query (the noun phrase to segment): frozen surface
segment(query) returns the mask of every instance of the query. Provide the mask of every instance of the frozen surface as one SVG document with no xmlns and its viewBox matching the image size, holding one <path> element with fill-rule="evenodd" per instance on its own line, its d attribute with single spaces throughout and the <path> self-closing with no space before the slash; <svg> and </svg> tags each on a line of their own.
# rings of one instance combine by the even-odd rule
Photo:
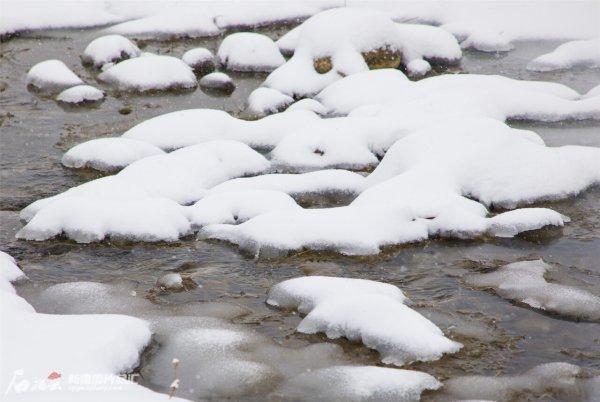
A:
<svg viewBox="0 0 600 402">
<path fill-rule="evenodd" d="M 82 63 L 92 65 L 97 68 L 101 68 L 108 63 L 115 63 L 123 60 L 140 56 L 141 52 L 139 48 L 132 42 L 123 36 L 119 35 L 106 35 L 93 40 L 85 49 L 82 58 Z"/>
<path fill-rule="evenodd" d="M 10 282 L 23 277 L 11 256 L 2 252 L 0 256 L 0 310 L 0 336 L 2 340 L 2 366 L 0 370 L 0 378 L 6 386 L 2 393 L 6 401 L 47 401 L 50 394 L 61 401 L 100 400 L 107 398 L 118 401 L 145 401 L 166 400 L 168 396 L 153 392 L 135 383 L 119 378 L 117 374 L 129 372 L 138 364 L 139 353 L 149 343 L 151 334 L 147 323 L 137 318 L 113 314 L 91 315 L 60 315 L 36 313 L 32 306 L 16 294 Z M 101 379 L 96 383 L 73 383 L 71 377 L 84 374 Z M 50 373 L 57 373 L 58 378 L 49 378 Z M 42 388 L 48 392 L 39 392 Z M 100 396 L 98 386 L 102 391 Z"/>
<path fill-rule="evenodd" d="M 102 138 L 89 141 L 75 146 L 67 151 L 63 157 L 61 162 L 65 166 L 73 168 L 89 168 L 108 172 L 118 170 L 140 159 L 150 156 L 164 154 L 162 150 L 149 143 L 121 137 L 114 138 Z"/>
<path fill-rule="evenodd" d="M 468 285 L 480 288 L 490 288 L 500 296 L 512 300 L 528 305 L 534 308 L 576 319 L 600 320 L 600 297 L 578 288 L 549 282 L 543 277 L 551 267 L 541 260 L 512 263 L 504 266 L 493 272 L 488 273 L 468 275 L 465 280 Z"/>
<path fill-rule="evenodd" d="M 227 36 L 221 43 L 218 50 L 217 55 L 219 63 L 228 70 L 237 71 L 246 71 L 269 72 L 282 65 L 285 61 L 279 50 L 271 38 L 265 35 L 249 32 L 239 32 Z"/>
<path fill-rule="evenodd" d="M 251 114 L 258 116 L 267 115 L 281 111 L 294 102 L 293 98 L 274 89 L 263 87 L 259 87 L 251 93 L 248 99 L 248 109 Z"/>
<path fill-rule="evenodd" d="M 530 62 L 527 66 L 528 70 L 541 72 L 573 68 L 577 67 L 582 68 L 600 68 L 600 38 L 597 39 L 583 40 L 568 42 L 561 45 L 551 52 L 540 56 Z"/>
<path fill-rule="evenodd" d="M 283 385 L 282 393 L 297 400 L 305 400 L 310 401 L 318 399 L 332 401 L 376 401 L 415 402 L 420 400 L 421 394 L 424 390 L 435 390 L 442 384 L 429 374 L 416 371 L 376 367 L 336 366 L 303 373 Z"/>
<path fill-rule="evenodd" d="M 27 84 L 42 90 L 51 90 L 59 88 L 69 87 L 83 84 L 83 81 L 76 75 L 60 60 L 47 60 L 37 64 L 32 67 L 27 74 Z"/>
<path fill-rule="evenodd" d="M 299 332 L 311 334 L 321 332 L 333 339 L 344 337 L 352 341 L 357 341 L 379 352 L 383 363 L 401 365 L 414 361 L 438 360 L 444 353 L 454 353 L 463 346 L 445 337 L 440 329 L 420 314 L 404 305 L 405 297 L 397 287 L 379 282 L 356 279 L 313 276 L 287 280 L 273 287 L 269 293 L 267 304 L 283 308 L 294 308 L 306 315 L 297 328 Z"/>
<path fill-rule="evenodd" d="M 116 64 L 100 74 L 97 78 L 114 86 L 120 90 L 138 91 L 142 92 L 147 91 L 154 91 L 178 89 L 186 89 L 195 88 L 197 84 L 195 75 L 191 68 L 181 60 L 174 57 L 166 56 L 154 55 L 152 56 L 135 58 L 126 60 Z"/>
<path fill-rule="evenodd" d="M 77 104 L 88 102 L 95 102 L 100 100 L 104 98 L 104 93 L 100 90 L 94 87 L 87 85 L 77 85 L 77 86 L 69 88 L 65 90 L 60 93 L 56 96 L 57 101 L 68 103 Z"/>
</svg>

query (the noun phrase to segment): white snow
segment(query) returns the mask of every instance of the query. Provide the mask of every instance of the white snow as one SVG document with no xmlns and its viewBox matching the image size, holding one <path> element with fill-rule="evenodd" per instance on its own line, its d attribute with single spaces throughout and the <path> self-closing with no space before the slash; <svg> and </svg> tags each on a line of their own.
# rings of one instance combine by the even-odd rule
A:
<svg viewBox="0 0 600 402">
<path fill-rule="evenodd" d="M 196 88 L 197 84 L 196 77 L 192 69 L 186 64 L 178 58 L 167 56 L 158 55 L 150 57 L 139 57 L 122 61 L 98 75 L 98 79 L 106 82 L 116 87 L 121 90 L 143 91 Z"/>
<path fill-rule="evenodd" d="M 140 56 L 141 52 L 139 48 L 132 42 L 123 36 L 119 35 L 107 35 L 95 39 L 86 47 L 82 56 L 82 62 L 85 64 L 89 64 L 93 65 L 97 68 L 101 68 L 108 63 L 114 63 L 126 59 Z"/>
<path fill-rule="evenodd" d="M 265 35 L 251 32 L 239 32 L 227 36 L 221 43 L 218 50 L 217 55 L 220 64 L 228 70 L 237 71 L 246 71 L 269 72 L 282 65 L 285 61 L 279 50 L 271 38 Z"/>
<path fill-rule="evenodd" d="M 221 72 L 213 72 L 202 77 L 199 82 L 200 86 L 206 88 L 226 91 L 231 92 L 235 89 L 235 86 L 232 79 L 226 74 Z"/>
<path fill-rule="evenodd" d="M 183 62 L 189 66 L 198 74 L 204 75 L 213 71 L 215 67 L 214 62 L 214 56 L 211 51 L 205 48 L 194 48 L 185 52 L 182 57 Z"/>
<path fill-rule="evenodd" d="M 87 102 L 93 102 L 98 101 L 104 98 L 104 93 L 100 90 L 94 87 L 87 85 L 77 85 L 77 86 L 69 88 L 61 92 L 57 95 L 56 100 L 61 102 L 77 104 Z"/>
<path fill-rule="evenodd" d="M 377 254 L 382 246 L 418 241 L 433 235 L 460 237 L 475 237 L 485 234 L 506 236 L 551 225 L 562 226 L 566 218 L 550 209 L 534 208 L 511 211 L 488 218 L 485 205 L 500 205 L 513 208 L 517 205 L 543 199 L 564 198 L 578 193 L 600 180 L 600 148 L 572 146 L 547 148 L 535 133 L 512 129 L 502 123 L 488 119 L 461 119 L 447 121 L 413 133 L 396 142 L 373 173 L 366 178 L 367 188 L 347 207 L 272 212 L 258 216 L 240 225 L 210 225 L 201 230 L 204 236 L 227 240 L 255 253 L 265 250 L 333 249 L 348 254 Z M 544 177 L 554 177 L 551 182 Z"/>
<path fill-rule="evenodd" d="M 531 71 L 550 71 L 574 68 L 600 68 L 600 38 L 595 39 L 574 41 L 564 43 L 551 52 L 540 56 L 536 58 L 527 64 L 527 69 Z"/>
<path fill-rule="evenodd" d="M 187 210 L 182 205 L 193 203 L 202 197 L 208 188 L 232 178 L 262 172 L 270 166 L 265 158 L 242 143 L 231 141 L 214 141 L 185 148 L 168 154 L 152 156 L 136 161 L 117 174 L 88 182 L 55 196 L 39 200 L 24 209 L 21 216 L 30 222 L 16 234 L 20 238 L 32 240 L 44 240 L 62 234 L 79 242 L 99 241 L 108 236 L 146 241 L 173 241 L 191 232 L 191 224 L 187 217 Z"/>
<path fill-rule="evenodd" d="M 600 84 L 595 87 L 591 89 L 584 95 L 583 94 L 583 98 L 590 98 L 595 97 L 600 95 Z"/>
<path fill-rule="evenodd" d="M 283 385 L 282 393 L 295 400 L 360 401 L 378 401 L 415 402 L 420 400 L 421 393 L 426 390 L 434 390 L 439 388 L 442 384 L 429 374 L 416 371 L 387 368 L 383 367 L 335 366 L 326 368 L 304 372 Z"/>
<path fill-rule="evenodd" d="M 328 110 L 318 101 L 310 98 L 306 98 L 298 101 L 289 106 L 285 111 L 289 112 L 301 110 L 311 111 L 315 113 L 320 115 L 324 115 L 328 113 Z"/>
<path fill-rule="evenodd" d="M 115 138 L 103 138 L 91 140 L 75 146 L 66 152 L 61 161 L 64 166 L 74 168 L 90 168 L 106 172 L 118 170 L 140 159 L 147 157 L 165 153 L 162 150 L 149 143 L 121 137 Z"/>
<path fill-rule="evenodd" d="M 398 287 L 384 283 L 358 279 L 312 276 L 292 279 L 280 283 L 271 289 L 267 300 L 268 304 L 283 308 L 294 308 L 306 315 L 297 328 L 299 332 L 311 334 L 323 331 L 331 339 L 345 337 L 350 340 L 362 342 L 365 346 L 377 350 L 381 355 L 383 363 L 401 365 L 414 361 L 424 361 L 437 360 L 445 353 L 453 353 L 459 350 L 463 345 L 445 338 L 441 330 L 423 316 L 403 304 L 405 297 Z"/>
<path fill-rule="evenodd" d="M 0 251 L 0 337 L 2 341 L 2 364 L 0 368 L 0 382 L 4 385 L 3 396 L 7 401 L 45 401 L 50 398 L 62 401 L 101 400 L 109 399 L 119 401 L 150 401 L 167 400 L 167 395 L 157 393 L 119 377 L 118 374 L 129 372 L 138 364 L 139 354 L 150 341 L 151 334 L 147 323 L 137 318 L 111 314 L 89 315 L 60 315 L 36 313 L 32 306 L 16 293 L 10 282 L 23 277 L 13 258 Z M 98 378 L 100 382 L 74 382 L 74 375 L 81 379 L 83 375 Z M 49 374 L 56 372 L 61 377 L 49 380 Z"/>
<path fill-rule="evenodd" d="M 83 84 L 83 81 L 65 65 L 62 61 L 53 59 L 44 61 L 37 64 L 32 67 L 27 74 L 27 84 L 43 90 L 50 89 L 54 89 L 74 86 Z"/>
<path fill-rule="evenodd" d="M 293 98 L 274 89 L 263 87 L 259 87 L 250 94 L 248 98 L 248 110 L 252 115 L 259 116 L 275 113 L 281 111 L 294 102 Z"/>
<path fill-rule="evenodd" d="M 491 288 L 500 296 L 526 304 L 534 308 L 539 309 L 573 318 L 596 320 L 600 319 L 600 297 L 578 288 L 549 282 L 543 276 L 551 267 L 542 260 L 518 262 L 506 265 L 493 272 L 480 274 L 473 274 L 465 276 L 465 282 L 469 285 L 480 288 Z"/>
</svg>

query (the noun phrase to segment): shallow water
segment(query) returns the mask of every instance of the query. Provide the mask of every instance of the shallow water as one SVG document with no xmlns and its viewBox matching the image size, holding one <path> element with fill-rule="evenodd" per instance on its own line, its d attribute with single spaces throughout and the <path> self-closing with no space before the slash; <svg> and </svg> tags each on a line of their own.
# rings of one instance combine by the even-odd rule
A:
<svg viewBox="0 0 600 402">
<path fill-rule="evenodd" d="M 250 310 L 249 314 L 233 319 L 236 323 L 262 334 L 285 346 L 299 347 L 327 340 L 324 336 L 310 336 L 293 333 L 300 317 L 267 307 L 264 302 L 267 290 L 277 282 L 297 276 L 319 274 L 371 279 L 396 284 L 404 290 L 416 308 L 465 345 L 461 352 L 434 362 L 413 364 L 409 366 L 429 373 L 442 380 L 464 374 L 516 374 L 541 363 L 564 361 L 581 366 L 593 373 L 600 371 L 600 324 L 571 321 L 513 304 L 489 292 L 470 289 L 460 281 L 463 274 L 520 260 L 542 258 L 555 266 L 550 278 L 600 294 L 600 189 L 595 187 L 573 199 L 547 204 L 573 219 L 565 228 L 511 239 L 492 239 L 472 241 L 450 241 L 437 239 L 387 250 L 377 257 L 353 258 L 331 254 L 301 253 L 271 260 L 255 260 L 225 243 L 187 239 L 175 244 L 162 245 L 110 243 L 82 245 L 63 239 L 40 243 L 15 240 L 14 235 L 21 226 L 17 212 L 32 201 L 55 194 L 92 178 L 93 174 L 76 172 L 62 167 L 59 162 L 65 150 L 77 143 L 93 138 L 118 135 L 137 123 L 154 116 L 176 110 L 205 107 L 222 109 L 237 114 L 242 112 L 248 94 L 263 81 L 264 75 L 233 75 L 237 88 L 231 97 L 213 96 L 199 89 L 182 94 L 113 96 L 110 90 L 95 81 L 93 72 L 81 66 L 79 56 L 88 42 L 99 35 L 98 30 L 44 32 L 22 36 L 0 44 L 0 81 L 7 85 L 0 98 L 0 241 L 1 249 L 13 255 L 31 280 L 17 289 L 29 300 L 34 300 L 41 290 L 55 283 L 75 281 L 115 282 L 130 281 L 141 298 L 167 271 L 190 274 L 203 286 L 187 292 L 159 295 L 154 301 L 170 305 L 194 301 L 216 301 L 240 305 Z M 555 73 L 533 74 L 525 70 L 525 64 L 533 58 L 554 48 L 557 42 L 521 42 L 513 52 L 496 55 L 466 52 L 461 65 L 453 69 L 472 73 L 501 74 L 516 78 L 548 80 L 564 83 L 582 93 L 600 83 L 600 70 L 576 70 Z M 25 75 L 30 66 L 47 58 L 60 58 L 86 81 L 108 91 L 106 101 L 94 108 L 63 108 L 51 99 L 25 89 Z M 512 126 L 534 130 L 551 146 L 571 144 L 600 146 L 600 122 L 568 122 L 556 124 L 512 122 Z M 147 43 L 145 50 L 179 56 L 190 47 L 203 46 L 215 50 L 221 38 Z M 356 363 L 378 364 L 377 353 L 342 339 L 335 342 L 345 350 L 344 360 Z M 131 107 L 132 113 L 125 115 L 118 113 L 122 107 Z M 276 30 L 267 33 L 276 37 L 284 31 Z M 532 400 L 548 398 L 531 395 Z"/>
</svg>

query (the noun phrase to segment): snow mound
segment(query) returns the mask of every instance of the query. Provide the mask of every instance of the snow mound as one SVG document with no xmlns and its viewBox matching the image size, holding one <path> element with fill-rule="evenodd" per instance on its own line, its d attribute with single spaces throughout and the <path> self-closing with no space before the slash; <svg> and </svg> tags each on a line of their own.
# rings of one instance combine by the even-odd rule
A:
<svg viewBox="0 0 600 402">
<path fill-rule="evenodd" d="M 148 142 L 164 150 L 176 149 L 216 139 L 230 139 L 240 141 L 256 148 L 271 148 L 278 144 L 282 137 L 297 127 L 319 119 L 313 112 L 301 111 L 271 115 L 254 121 L 248 121 L 235 118 L 223 111 L 210 109 L 190 109 L 165 114 L 145 121 L 135 126 L 123 134 L 124 137 Z M 203 78 L 210 77 L 211 73 Z"/>
<path fill-rule="evenodd" d="M 232 178 L 262 172 L 270 166 L 265 158 L 242 143 L 231 141 L 214 141 L 185 148 L 168 154 L 151 156 L 134 162 L 116 175 L 94 180 L 73 188 L 55 196 L 39 200 L 24 209 L 21 216 L 30 222 L 18 232 L 17 237 L 32 240 L 45 240 L 64 233 L 68 237 L 79 242 L 99 241 L 108 236 L 133 240 L 152 241 L 173 241 L 191 232 L 191 224 L 187 217 L 187 209 L 182 206 L 199 200 L 210 187 Z"/>
<path fill-rule="evenodd" d="M 174 57 L 157 55 L 150 57 L 140 57 L 126 60 L 119 63 L 98 75 L 99 79 L 108 83 L 122 90 L 138 92 L 196 88 L 197 84 L 196 78 L 192 69 L 182 61 Z"/>
<path fill-rule="evenodd" d="M 132 42 L 123 36 L 119 35 L 106 35 L 93 40 L 85 49 L 82 58 L 83 65 L 92 65 L 97 68 L 102 68 L 102 66 L 108 63 L 117 63 L 123 60 L 140 56 L 141 52 L 139 48 Z"/>
<path fill-rule="evenodd" d="M 218 49 L 217 56 L 220 64 L 228 70 L 239 71 L 269 72 L 282 65 L 285 61 L 279 50 L 273 41 L 268 36 L 256 33 L 246 32 L 240 32 L 229 35 L 223 40 Z"/>
<path fill-rule="evenodd" d="M 364 189 L 365 183 L 365 177 L 359 174 L 343 170 L 322 170 L 320 171 L 311 172 L 300 174 L 267 174 L 253 177 L 233 179 L 222 183 L 210 189 L 209 194 L 233 191 L 254 190 L 268 190 L 279 191 L 294 196 L 310 194 L 338 193 L 354 194 L 358 194 Z"/>
<path fill-rule="evenodd" d="M 296 203 L 289 195 L 282 192 L 270 190 L 248 190 L 235 192 L 237 191 L 222 192 L 209 195 L 195 203 L 190 209 L 189 216 L 192 224 L 199 227 L 215 223 L 222 223 L 233 224 L 240 223 L 263 213 L 279 210 L 294 209 L 300 208 Z"/>
<path fill-rule="evenodd" d="M 396 68 L 403 63 L 410 75 L 422 75 L 432 68 L 427 60 L 434 62 L 455 63 L 463 56 L 457 41 L 449 32 L 436 27 L 411 24 L 396 24 L 386 14 L 367 8 L 339 8 L 324 11 L 312 17 L 280 39 L 277 45 L 287 53 L 293 48 L 293 57 L 267 77 L 265 85 L 290 95 L 311 96 L 333 82 L 343 77 L 373 69 L 386 68 Z"/>
<path fill-rule="evenodd" d="M 318 101 L 310 98 L 306 98 L 298 101 L 289 106 L 289 107 L 285 110 L 289 112 L 301 110 L 311 111 L 315 113 L 320 115 L 324 115 L 328 113 L 328 109 L 324 106 Z"/>
<path fill-rule="evenodd" d="M 560 199 L 577 194 L 600 180 L 600 149 L 575 146 L 551 148 L 545 146 L 538 136 L 531 132 L 513 129 L 500 122 L 489 119 L 456 119 L 443 122 L 413 133 L 396 142 L 388 151 L 373 173 L 366 178 L 366 189 L 349 205 L 345 207 L 272 212 L 258 216 L 240 225 L 209 225 L 202 230 L 203 236 L 230 241 L 256 254 L 270 250 L 331 249 L 347 254 L 377 254 L 381 247 L 422 240 L 432 236 L 471 238 L 486 235 L 511 236 L 523 231 L 536 230 L 548 225 L 562 226 L 567 218 L 554 211 L 543 208 L 529 208 L 510 211 L 488 218 L 485 205 L 499 205 L 510 208 L 543 199 Z M 544 180 L 550 174 L 552 181 Z"/>
<path fill-rule="evenodd" d="M 259 116 L 263 116 L 269 114 L 276 113 L 281 111 L 294 102 L 293 98 L 278 91 L 270 88 L 260 87 L 250 93 L 248 100 L 248 110 L 252 115 Z"/>
<path fill-rule="evenodd" d="M 597 85 L 597 86 L 589 90 L 583 97 L 584 98 L 590 98 L 595 97 L 600 95 L 600 85 Z"/>
<path fill-rule="evenodd" d="M 23 277 L 14 260 L 7 254 L 0 251 L 0 334 L 3 344 L 2 365 L 0 369 L 0 381 L 7 385 L 3 395 L 9 399 L 20 399 L 25 395 L 27 401 L 43 401 L 48 399 L 48 393 L 39 392 L 41 386 L 53 393 L 53 398 L 63 401 L 77 401 L 97 396 L 97 387 L 104 387 L 102 395 L 113 400 L 157 401 L 167 397 L 149 390 L 135 383 L 120 378 L 117 374 L 130 372 L 138 365 L 139 354 L 150 341 L 151 333 L 147 323 L 137 318 L 112 314 L 90 315 L 60 315 L 36 313 L 32 306 L 16 293 L 10 282 Z M 64 384 L 70 376 L 83 374 L 100 377 L 103 383 L 85 384 Z M 49 379 L 49 374 L 58 371 L 60 379 Z M 106 353 L 106 345 L 110 345 L 110 353 Z"/>
<path fill-rule="evenodd" d="M 527 64 L 527 70 L 534 71 L 551 71 L 564 69 L 568 69 L 576 67 L 583 68 L 600 68 L 600 38 L 595 39 L 573 41 L 562 44 L 553 51 L 538 57 Z"/>
<path fill-rule="evenodd" d="M 284 281 L 271 289 L 267 301 L 270 305 L 285 308 L 295 308 L 306 316 L 297 327 L 298 332 L 312 334 L 323 331 L 330 339 L 345 337 L 350 340 L 362 342 L 366 346 L 376 350 L 382 355 L 382 363 L 400 365 L 414 361 L 424 361 L 437 360 L 445 353 L 453 353 L 459 350 L 463 345 L 445 338 L 441 330 L 423 316 L 403 304 L 406 296 L 395 286 L 374 281 L 355 279 L 312 276 Z"/>
<path fill-rule="evenodd" d="M 221 72 L 214 72 L 208 74 L 204 76 L 200 79 L 199 83 L 201 87 L 211 89 L 218 90 L 226 92 L 232 92 L 236 89 L 232 79 L 226 74 Z"/>
<path fill-rule="evenodd" d="M 487 29 L 479 29 L 467 35 L 465 40 L 461 42 L 461 47 L 464 49 L 470 49 L 478 51 L 491 53 L 502 52 L 506 52 L 512 50 L 514 47 L 511 41 L 510 37 L 506 36 L 503 32 Z M 461 27 L 450 24 L 441 27 L 452 32 L 456 35 L 461 35 L 457 33 L 457 28 L 461 33 Z"/>
<path fill-rule="evenodd" d="M 61 161 L 64 166 L 72 168 L 89 168 L 107 172 L 118 170 L 136 161 L 146 157 L 165 153 L 162 150 L 146 142 L 139 141 L 126 138 L 101 138 L 92 140 L 86 142 L 75 146 L 65 153 Z"/>
<path fill-rule="evenodd" d="M 57 95 L 56 100 L 60 102 L 78 104 L 89 102 L 95 102 L 100 100 L 104 98 L 104 93 L 96 88 L 88 85 L 77 85 L 77 86 L 69 88 L 63 91 Z"/>
<path fill-rule="evenodd" d="M 380 401 L 413 402 L 419 401 L 422 392 L 426 390 L 434 390 L 440 388 L 442 384 L 430 375 L 422 372 L 381 367 L 351 366 L 335 366 L 302 373 L 283 385 L 282 393 L 295 400 L 361 401 Z"/>
<path fill-rule="evenodd" d="M 550 266 L 541 260 L 527 261 L 514 263 L 504 266 L 493 272 L 480 274 L 473 274 L 465 277 L 465 281 L 468 285 L 480 288 L 490 288 L 501 297 L 521 302 L 535 308 L 577 319 L 600 320 L 600 298 L 586 291 L 573 287 L 547 282 L 543 275 L 549 270 Z"/>
<path fill-rule="evenodd" d="M 542 394 L 546 392 L 561 390 L 572 388 L 576 385 L 577 376 L 580 371 L 579 367 L 571 364 L 560 362 L 553 362 L 536 366 L 520 375 L 487 377 L 483 376 L 467 376 L 452 378 L 444 382 L 443 393 L 454 400 L 483 400 L 506 401 L 512 400 L 529 392 L 537 394 Z"/>
<path fill-rule="evenodd" d="M 215 70 L 214 56 L 211 51 L 205 48 L 194 48 L 186 51 L 182 57 L 183 62 L 192 68 L 196 74 L 202 76 L 212 72 Z"/>
<path fill-rule="evenodd" d="M 60 60 L 46 60 L 35 65 L 30 69 L 27 75 L 27 84 L 42 90 L 52 90 L 60 88 L 76 86 L 85 83 Z"/>
</svg>

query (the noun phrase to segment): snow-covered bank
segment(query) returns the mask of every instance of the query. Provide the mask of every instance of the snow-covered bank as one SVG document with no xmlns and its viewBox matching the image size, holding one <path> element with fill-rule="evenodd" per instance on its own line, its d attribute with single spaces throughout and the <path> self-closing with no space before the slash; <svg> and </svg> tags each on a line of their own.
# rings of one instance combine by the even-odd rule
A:
<svg viewBox="0 0 600 402">
<path fill-rule="evenodd" d="M 23 279 L 24 275 L 16 265 L 15 261 L 6 253 L 0 252 L 0 321 L 0 333 L 2 352 L 2 364 L 0 370 L 0 381 L 4 387 L 2 391 L 6 401 L 45 401 L 49 400 L 72 401 L 90 400 L 145 401 L 168 400 L 168 395 L 156 393 L 133 382 L 121 378 L 118 374 L 130 372 L 138 363 L 139 353 L 149 343 L 151 334 L 148 323 L 133 317 L 109 314 L 83 315 L 60 315 L 36 313 L 32 306 L 17 294 L 10 282 Z"/>
<path fill-rule="evenodd" d="M 577 67 L 582 68 L 600 68 L 600 38 L 595 39 L 568 42 L 561 45 L 551 52 L 540 56 L 528 63 L 527 69 L 533 71 L 542 71 L 540 72 L 550 71 L 573 68 Z"/>
</svg>

